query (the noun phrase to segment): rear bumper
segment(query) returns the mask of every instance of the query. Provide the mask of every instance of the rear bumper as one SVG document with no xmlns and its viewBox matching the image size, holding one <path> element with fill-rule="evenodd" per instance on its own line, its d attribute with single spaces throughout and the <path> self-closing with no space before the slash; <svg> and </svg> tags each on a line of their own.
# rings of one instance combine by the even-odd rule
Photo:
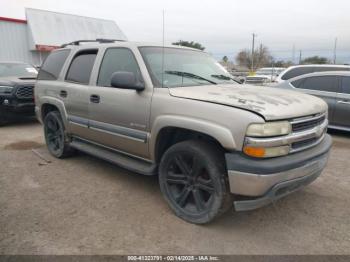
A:
<svg viewBox="0 0 350 262">
<path fill-rule="evenodd" d="M 268 159 L 256 159 L 250 158 L 241 154 L 226 154 L 226 163 L 228 170 L 228 175 L 231 193 L 243 196 L 248 196 L 249 200 L 239 200 L 234 203 L 236 211 L 251 210 L 266 205 L 291 193 L 310 183 L 320 175 L 327 163 L 332 141 L 330 136 L 326 135 L 323 141 L 318 145 L 310 149 L 283 157 Z"/>
</svg>

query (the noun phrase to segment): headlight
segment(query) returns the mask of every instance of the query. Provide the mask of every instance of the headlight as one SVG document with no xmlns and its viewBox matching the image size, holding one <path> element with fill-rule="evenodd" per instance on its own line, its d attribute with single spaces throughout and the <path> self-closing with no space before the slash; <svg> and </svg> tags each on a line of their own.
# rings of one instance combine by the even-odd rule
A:
<svg viewBox="0 0 350 262">
<path fill-rule="evenodd" d="M 13 87 L 11 86 L 0 86 L 0 93 L 5 94 L 10 94 L 12 91 Z"/>
<path fill-rule="evenodd" d="M 256 137 L 266 137 L 275 136 L 286 135 L 290 133 L 291 131 L 291 124 L 287 121 L 283 121 L 279 122 L 274 122 L 259 124 L 253 124 L 249 125 L 249 126 L 246 133 L 247 136 Z"/>
</svg>

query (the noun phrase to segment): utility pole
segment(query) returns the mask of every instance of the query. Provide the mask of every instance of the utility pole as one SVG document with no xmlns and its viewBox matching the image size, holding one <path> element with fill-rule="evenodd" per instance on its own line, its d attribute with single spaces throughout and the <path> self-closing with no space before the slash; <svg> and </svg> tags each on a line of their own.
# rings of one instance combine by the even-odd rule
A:
<svg viewBox="0 0 350 262">
<path fill-rule="evenodd" d="M 292 63 L 295 64 L 295 44 L 293 44 L 292 55 Z"/>
<path fill-rule="evenodd" d="M 335 38 L 334 49 L 334 54 L 333 58 L 334 64 L 336 64 L 337 54 L 336 56 L 337 48 L 337 37 Z"/>
<path fill-rule="evenodd" d="M 300 50 L 299 53 L 299 66 L 301 64 L 302 58 L 302 50 Z"/>
<path fill-rule="evenodd" d="M 252 35 L 252 58 L 251 67 L 251 71 L 254 71 L 254 55 L 255 37 L 257 36 L 254 32 Z"/>
</svg>

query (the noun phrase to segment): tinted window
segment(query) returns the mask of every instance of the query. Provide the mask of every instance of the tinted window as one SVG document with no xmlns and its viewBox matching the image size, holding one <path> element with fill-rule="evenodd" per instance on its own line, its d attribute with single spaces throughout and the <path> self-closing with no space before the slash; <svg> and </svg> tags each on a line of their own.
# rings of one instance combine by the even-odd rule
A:
<svg viewBox="0 0 350 262">
<path fill-rule="evenodd" d="M 288 80 L 295 77 L 306 74 L 311 73 L 314 71 L 312 67 L 300 67 L 298 68 L 294 68 L 285 73 L 281 78 L 284 80 Z"/>
<path fill-rule="evenodd" d="M 332 92 L 337 92 L 336 87 L 336 76 L 320 76 L 316 77 L 310 77 L 305 79 L 304 81 L 298 88 L 314 90 Z"/>
<path fill-rule="evenodd" d="M 318 72 L 331 71 L 349 71 L 349 68 L 339 67 L 315 67 L 314 72 Z"/>
<path fill-rule="evenodd" d="M 350 71 L 350 67 L 337 67 L 333 66 L 329 67 L 319 66 L 314 66 L 310 67 L 301 67 L 292 69 L 285 74 L 281 77 L 284 80 L 286 80 L 302 75 L 315 72 L 334 71 Z"/>
<path fill-rule="evenodd" d="M 107 49 L 102 62 L 97 83 L 98 86 L 111 86 L 111 77 L 114 72 L 122 71 L 131 72 L 135 74 L 141 80 L 141 74 L 136 60 L 131 50 L 124 48 L 114 48 L 112 49 Z"/>
<path fill-rule="evenodd" d="M 89 81 L 91 73 L 95 60 L 97 54 L 97 50 L 89 50 L 77 54 L 74 58 L 71 64 L 66 77 L 66 80 L 78 83 L 87 84 L 89 83 Z"/>
<path fill-rule="evenodd" d="M 303 83 L 304 79 L 302 78 L 303 79 L 296 80 L 290 83 L 293 85 L 293 86 L 299 88 L 302 83 Z"/>
<path fill-rule="evenodd" d="M 43 64 L 39 72 L 38 79 L 39 80 L 56 80 L 58 77 L 67 58 L 70 52 L 70 50 L 63 50 L 59 51 L 55 51 L 50 53 Z"/>
<path fill-rule="evenodd" d="M 342 77 L 342 93 L 345 93 L 350 94 L 350 77 Z"/>
</svg>

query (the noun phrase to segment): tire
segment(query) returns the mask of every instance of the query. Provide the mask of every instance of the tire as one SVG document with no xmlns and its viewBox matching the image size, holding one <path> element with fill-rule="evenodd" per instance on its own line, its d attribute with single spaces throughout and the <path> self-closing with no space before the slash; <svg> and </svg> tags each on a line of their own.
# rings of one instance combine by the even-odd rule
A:
<svg viewBox="0 0 350 262">
<path fill-rule="evenodd" d="M 47 114 L 44 120 L 44 133 L 47 146 L 49 151 L 54 157 L 59 158 L 65 158 L 71 156 L 74 150 L 69 146 L 68 138 L 66 134 L 64 125 L 61 117 L 59 111 L 52 111 Z"/>
<path fill-rule="evenodd" d="M 159 169 L 159 182 L 162 193 L 171 208 L 178 217 L 188 222 L 196 224 L 203 224 L 208 223 L 229 209 L 232 205 L 232 196 L 229 191 L 228 180 L 224 159 L 224 154 L 217 146 L 201 141 L 191 140 L 178 143 L 169 148 L 162 157 Z"/>
</svg>

